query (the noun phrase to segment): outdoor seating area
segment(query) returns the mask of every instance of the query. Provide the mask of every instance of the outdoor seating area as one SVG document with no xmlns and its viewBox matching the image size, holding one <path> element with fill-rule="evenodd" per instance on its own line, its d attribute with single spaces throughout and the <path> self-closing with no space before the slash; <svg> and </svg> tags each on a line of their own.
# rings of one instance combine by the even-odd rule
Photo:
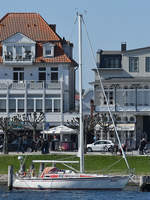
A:
<svg viewBox="0 0 150 200">
<path fill-rule="evenodd" d="M 73 151 L 77 150 L 78 146 L 78 131 L 70 128 L 66 126 L 63 125 L 59 126 L 52 128 L 48 129 L 50 130 L 45 130 L 40 133 L 43 134 L 43 138 L 48 139 L 50 142 L 50 147 L 49 149 L 53 151 Z"/>
</svg>

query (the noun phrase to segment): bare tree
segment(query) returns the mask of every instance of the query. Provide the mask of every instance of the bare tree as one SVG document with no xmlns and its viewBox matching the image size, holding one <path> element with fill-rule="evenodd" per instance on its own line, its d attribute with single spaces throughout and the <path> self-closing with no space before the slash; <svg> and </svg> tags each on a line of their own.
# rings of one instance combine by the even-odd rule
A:
<svg viewBox="0 0 150 200">
<path fill-rule="evenodd" d="M 96 127 L 94 126 L 99 125 L 99 129 L 104 133 L 105 137 L 106 140 L 107 138 L 107 133 L 111 130 L 113 130 L 112 121 L 108 119 L 110 119 L 110 118 L 108 113 L 98 113 L 94 115 L 92 125 L 92 126 Z"/>
<path fill-rule="evenodd" d="M 18 126 L 20 122 L 18 118 L 16 117 L 18 116 L 13 116 L 15 117 L 0 117 L 0 128 L 3 132 L 4 134 L 3 149 L 3 153 L 6 154 L 8 153 L 8 135 L 9 133 L 13 133 L 14 126 Z"/>
<path fill-rule="evenodd" d="M 93 139 L 94 134 L 94 126 L 92 122 L 93 122 L 92 117 L 91 119 L 91 115 L 85 115 L 83 120 L 84 128 L 84 146 L 86 151 L 86 145 L 88 140 L 90 140 L 90 142 L 92 137 Z M 75 129 L 79 131 L 80 118 L 79 117 L 75 117 L 77 118 L 73 118 L 71 121 L 67 121 L 66 126 L 70 127 L 71 128 Z"/>
<path fill-rule="evenodd" d="M 84 116 L 84 135 L 85 143 L 86 145 L 86 140 L 90 139 L 90 142 L 92 137 L 93 139 L 94 134 L 94 130 L 97 124 L 98 126 L 99 124 L 99 129 L 104 133 L 106 140 L 107 138 L 107 133 L 111 130 L 113 130 L 112 121 L 108 120 L 109 116 L 108 113 L 95 113 L 97 114 L 89 115 Z M 66 125 L 70 127 L 71 128 L 78 129 L 79 131 L 79 128 L 80 118 L 76 117 L 78 118 L 73 118 L 72 120 L 67 122 Z"/>
<path fill-rule="evenodd" d="M 39 125 L 43 123 L 45 118 L 45 114 L 43 112 L 37 113 L 38 112 L 34 112 L 32 113 L 27 113 L 27 115 L 24 114 L 19 116 L 19 119 L 23 122 L 24 126 L 24 128 L 31 129 L 33 130 L 33 141 L 37 140 L 36 139 L 37 133 L 37 129 Z"/>
</svg>

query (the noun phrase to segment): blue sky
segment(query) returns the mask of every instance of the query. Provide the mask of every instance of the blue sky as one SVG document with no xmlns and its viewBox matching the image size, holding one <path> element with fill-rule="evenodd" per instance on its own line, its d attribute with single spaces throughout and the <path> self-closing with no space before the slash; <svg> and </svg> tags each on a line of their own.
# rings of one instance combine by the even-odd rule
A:
<svg viewBox="0 0 150 200">
<path fill-rule="evenodd" d="M 127 49 L 141 48 L 142 47 L 150 46 L 150 0 L 56 0 L 14 0 L 5 0 L 1 2 L 0 17 L 3 17 L 6 13 L 11 12 L 36 12 L 40 14 L 49 24 L 56 24 L 56 29 L 58 34 L 62 37 L 64 37 L 74 43 L 74 59 L 78 62 L 78 45 L 77 41 L 78 35 L 77 28 L 77 24 L 74 24 L 76 16 L 77 11 L 83 14 L 84 18 L 95 56 L 98 49 L 111 50 L 120 50 L 121 42 L 127 42 Z M 85 31 L 83 31 L 83 88 L 87 89 L 91 87 L 88 83 L 94 80 L 94 74 L 91 69 L 95 68 L 95 65 Z M 78 81 L 78 74 L 77 76 L 77 83 Z M 78 90 L 78 83 L 77 88 Z"/>
</svg>

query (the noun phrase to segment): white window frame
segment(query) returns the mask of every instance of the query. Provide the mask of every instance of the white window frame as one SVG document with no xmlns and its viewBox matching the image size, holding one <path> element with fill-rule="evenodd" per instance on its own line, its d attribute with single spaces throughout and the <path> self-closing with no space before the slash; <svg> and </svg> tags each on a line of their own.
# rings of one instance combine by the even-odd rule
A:
<svg viewBox="0 0 150 200">
<path fill-rule="evenodd" d="M 150 72 L 150 57 L 145 57 L 145 72 Z"/>
<path fill-rule="evenodd" d="M 45 43 L 47 44 L 43 44 L 43 57 L 54 57 L 54 47 L 55 45 L 51 43 Z M 49 52 L 51 53 L 46 53 L 47 50 L 51 51 Z"/>
<path fill-rule="evenodd" d="M 129 72 L 139 72 L 139 57 L 135 56 L 136 57 L 129 57 Z"/>
</svg>

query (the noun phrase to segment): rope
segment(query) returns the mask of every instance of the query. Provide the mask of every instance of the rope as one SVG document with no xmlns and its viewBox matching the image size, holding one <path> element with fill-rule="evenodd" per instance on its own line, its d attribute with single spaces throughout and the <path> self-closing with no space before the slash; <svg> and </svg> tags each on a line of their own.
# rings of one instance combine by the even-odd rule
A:
<svg viewBox="0 0 150 200">
<path fill-rule="evenodd" d="M 115 124 L 112 114 L 110 110 L 110 108 L 107 96 L 106 95 L 102 82 L 102 80 L 100 74 L 100 73 L 96 64 L 96 59 L 94 55 L 94 50 L 93 52 L 92 44 L 90 40 L 89 35 L 87 30 L 85 20 L 84 22 L 83 18 L 82 16 L 83 24 L 84 24 L 87 35 L 87 36 L 89 43 L 92 54 L 93 55 L 94 63 L 96 66 L 96 70 L 98 74 L 100 84 L 104 97 L 105 98 L 108 109 L 109 115 L 110 113 L 110 117 L 112 121 L 112 122 L 116 135 L 120 148 L 122 152 L 123 157 L 125 161 L 127 167 L 130 171 L 130 168 L 127 160 L 123 149 L 119 138 L 117 130 Z"/>
<path fill-rule="evenodd" d="M 120 162 L 123 158 L 122 158 L 118 160 L 114 163 L 104 170 L 104 171 L 108 171 L 110 169 L 115 165 Z"/>
</svg>

